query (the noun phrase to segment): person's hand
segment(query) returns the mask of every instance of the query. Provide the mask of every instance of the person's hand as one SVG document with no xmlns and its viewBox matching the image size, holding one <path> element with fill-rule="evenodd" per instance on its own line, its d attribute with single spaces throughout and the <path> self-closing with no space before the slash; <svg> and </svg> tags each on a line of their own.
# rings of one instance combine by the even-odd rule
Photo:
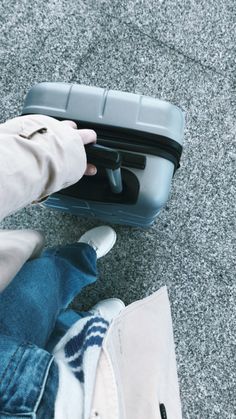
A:
<svg viewBox="0 0 236 419">
<path fill-rule="evenodd" d="M 0 190 L 1 205 L 0 210 L 0 220 L 17 210 L 18 210 L 31 203 L 35 203 L 40 202 L 50 195 L 77 183 L 81 179 L 84 174 L 91 175 L 96 174 L 96 167 L 87 163 L 87 159 L 85 145 L 96 142 L 96 133 L 92 130 L 87 129 L 79 130 L 74 121 L 59 121 L 55 118 L 39 114 L 31 114 L 29 115 L 24 115 L 8 120 L 4 123 L 0 124 L 0 177 L 1 181 Z"/>
<path fill-rule="evenodd" d="M 81 137 L 82 141 L 84 145 L 91 143 L 95 143 L 97 139 L 97 137 L 96 132 L 90 129 L 79 129 L 78 131 Z M 84 174 L 90 176 L 94 175 L 97 173 L 97 169 L 96 166 L 93 165 L 88 163 L 87 166 L 86 170 Z M 74 121 L 70 120 L 65 120 L 61 122 L 70 126 L 75 129 L 77 129 L 77 125 Z"/>
</svg>

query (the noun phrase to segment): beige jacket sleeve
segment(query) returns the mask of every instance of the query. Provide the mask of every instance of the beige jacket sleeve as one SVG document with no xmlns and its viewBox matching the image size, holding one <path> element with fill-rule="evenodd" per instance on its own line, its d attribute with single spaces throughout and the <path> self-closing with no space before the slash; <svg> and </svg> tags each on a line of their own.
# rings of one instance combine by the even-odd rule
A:
<svg viewBox="0 0 236 419">
<path fill-rule="evenodd" d="M 39 200 L 57 191 L 78 181 L 84 174 L 87 162 L 84 146 L 78 130 L 49 117 L 41 115 L 30 115 L 15 118 L 0 125 L 0 220 L 31 203 Z M 18 231 L 9 231 L 1 230 L 0 235 L 0 290 L 1 292 L 28 259 L 37 255 L 43 244 L 43 238 L 39 232 L 22 230 Z"/>
</svg>

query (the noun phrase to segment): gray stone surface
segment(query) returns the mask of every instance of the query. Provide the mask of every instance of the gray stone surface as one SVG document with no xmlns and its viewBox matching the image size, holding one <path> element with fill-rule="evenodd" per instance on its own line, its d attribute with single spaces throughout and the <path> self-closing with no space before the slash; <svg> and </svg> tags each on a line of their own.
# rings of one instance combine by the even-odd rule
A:
<svg viewBox="0 0 236 419">
<path fill-rule="evenodd" d="M 146 36 L 155 40 L 156 44 L 164 46 L 178 54 L 184 55 L 192 61 L 200 62 L 205 67 L 209 67 L 222 74 L 233 74 L 235 66 L 235 55 L 236 51 L 235 46 L 236 12 L 234 0 L 212 0 L 208 1 L 184 0 L 149 0 L 148 2 L 144 0 L 129 0 L 125 1 L 115 0 L 103 0 L 99 2 L 102 13 L 106 16 L 109 22 L 111 17 L 115 17 L 120 22 L 137 31 L 141 37 Z M 92 7 L 97 4 L 96 0 L 86 0 L 86 3 Z"/>
<path fill-rule="evenodd" d="M 0 57 L 1 63 L 0 80 L 1 88 L 0 117 L 1 121 L 20 112 L 24 96 L 32 84 L 41 81 L 70 81 L 137 92 L 155 96 L 175 103 L 186 111 L 186 128 L 182 166 L 175 176 L 168 206 L 150 229 L 144 230 L 121 226 L 115 226 L 118 236 L 117 245 L 99 264 L 100 278 L 96 285 L 85 290 L 75 303 L 78 308 L 87 308 L 101 298 L 118 296 L 128 303 L 149 294 L 165 283 L 168 287 L 172 310 L 184 419 L 203 419 L 236 418 L 236 358 L 236 323 L 235 306 L 236 296 L 235 273 L 235 163 L 236 159 L 235 140 L 235 79 L 234 56 L 235 34 L 233 27 L 235 20 L 234 2 L 229 0 L 176 2 L 170 0 L 144 2 L 140 0 L 123 2 L 113 1 L 36 1 L 32 3 L 12 0 L 0 5 Z M 48 246 L 74 241 L 87 229 L 99 224 L 93 220 L 86 220 L 32 206 L 6 219 L 0 224 L 5 228 L 40 228 L 45 232 Z"/>
</svg>

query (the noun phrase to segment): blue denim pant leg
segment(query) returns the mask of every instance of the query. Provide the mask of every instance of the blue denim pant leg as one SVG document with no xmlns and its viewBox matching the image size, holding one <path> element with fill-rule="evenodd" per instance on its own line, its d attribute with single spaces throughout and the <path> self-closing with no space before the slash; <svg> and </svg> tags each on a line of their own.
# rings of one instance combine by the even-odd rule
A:
<svg viewBox="0 0 236 419">
<path fill-rule="evenodd" d="M 86 244 L 80 243 L 76 243 L 59 248 L 51 249 L 44 252 L 41 257 L 27 262 L 9 285 L 0 295 L 0 333 L 33 343 L 39 347 L 44 348 L 54 328 L 57 319 L 60 313 L 62 313 L 85 286 L 96 281 L 97 276 L 96 259 L 96 253 L 92 247 Z"/>
<path fill-rule="evenodd" d="M 58 386 L 58 371 L 51 355 L 44 349 L 59 316 L 66 308 L 83 287 L 95 281 L 97 276 L 96 263 L 96 252 L 87 244 L 76 244 L 46 251 L 40 258 L 27 262 L 8 287 L 0 295 L 0 354 L 1 358 L 0 369 L 0 418 L 15 418 L 15 415 L 40 419 L 53 417 L 53 408 Z"/>
<path fill-rule="evenodd" d="M 58 383 L 58 368 L 51 355 L 47 352 L 32 344 L 20 342 L 19 340 L 0 334 L 0 354 L 1 358 L 0 369 L 0 418 L 13 419 L 25 418 L 40 419 L 53 419 L 54 415 L 54 407 Z"/>
<path fill-rule="evenodd" d="M 71 309 L 67 309 L 67 310 L 61 313 L 58 317 L 53 331 L 47 343 L 46 348 L 48 352 L 52 352 L 55 347 L 62 337 L 64 336 L 71 326 L 83 317 L 78 313 Z"/>
</svg>

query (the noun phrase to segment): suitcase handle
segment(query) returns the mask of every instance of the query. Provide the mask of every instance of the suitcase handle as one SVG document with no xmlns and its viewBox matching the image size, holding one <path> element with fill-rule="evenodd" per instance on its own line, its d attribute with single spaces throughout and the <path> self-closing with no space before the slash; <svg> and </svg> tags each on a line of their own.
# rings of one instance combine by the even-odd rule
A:
<svg viewBox="0 0 236 419">
<path fill-rule="evenodd" d="M 121 167 L 121 157 L 118 151 L 96 144 L 89 144 L 85 146 L 85 148 L 88 162 L 95 165 L 96 166 L 102 167 L 107 169 L 116 170 Z"/>
<path fill-rule="evenodd" d="M 96 166 L 105 168 L 109 181 L 110 186 L 113 193 L 121 193 L 123 189 L 122 184 L 121 169 L 121 157 L 119 153 L 115 150 L 96 144 L 90 144 L 85 146 L 87 158 L 88 163 L 94 164 Z"/>
</svg>

